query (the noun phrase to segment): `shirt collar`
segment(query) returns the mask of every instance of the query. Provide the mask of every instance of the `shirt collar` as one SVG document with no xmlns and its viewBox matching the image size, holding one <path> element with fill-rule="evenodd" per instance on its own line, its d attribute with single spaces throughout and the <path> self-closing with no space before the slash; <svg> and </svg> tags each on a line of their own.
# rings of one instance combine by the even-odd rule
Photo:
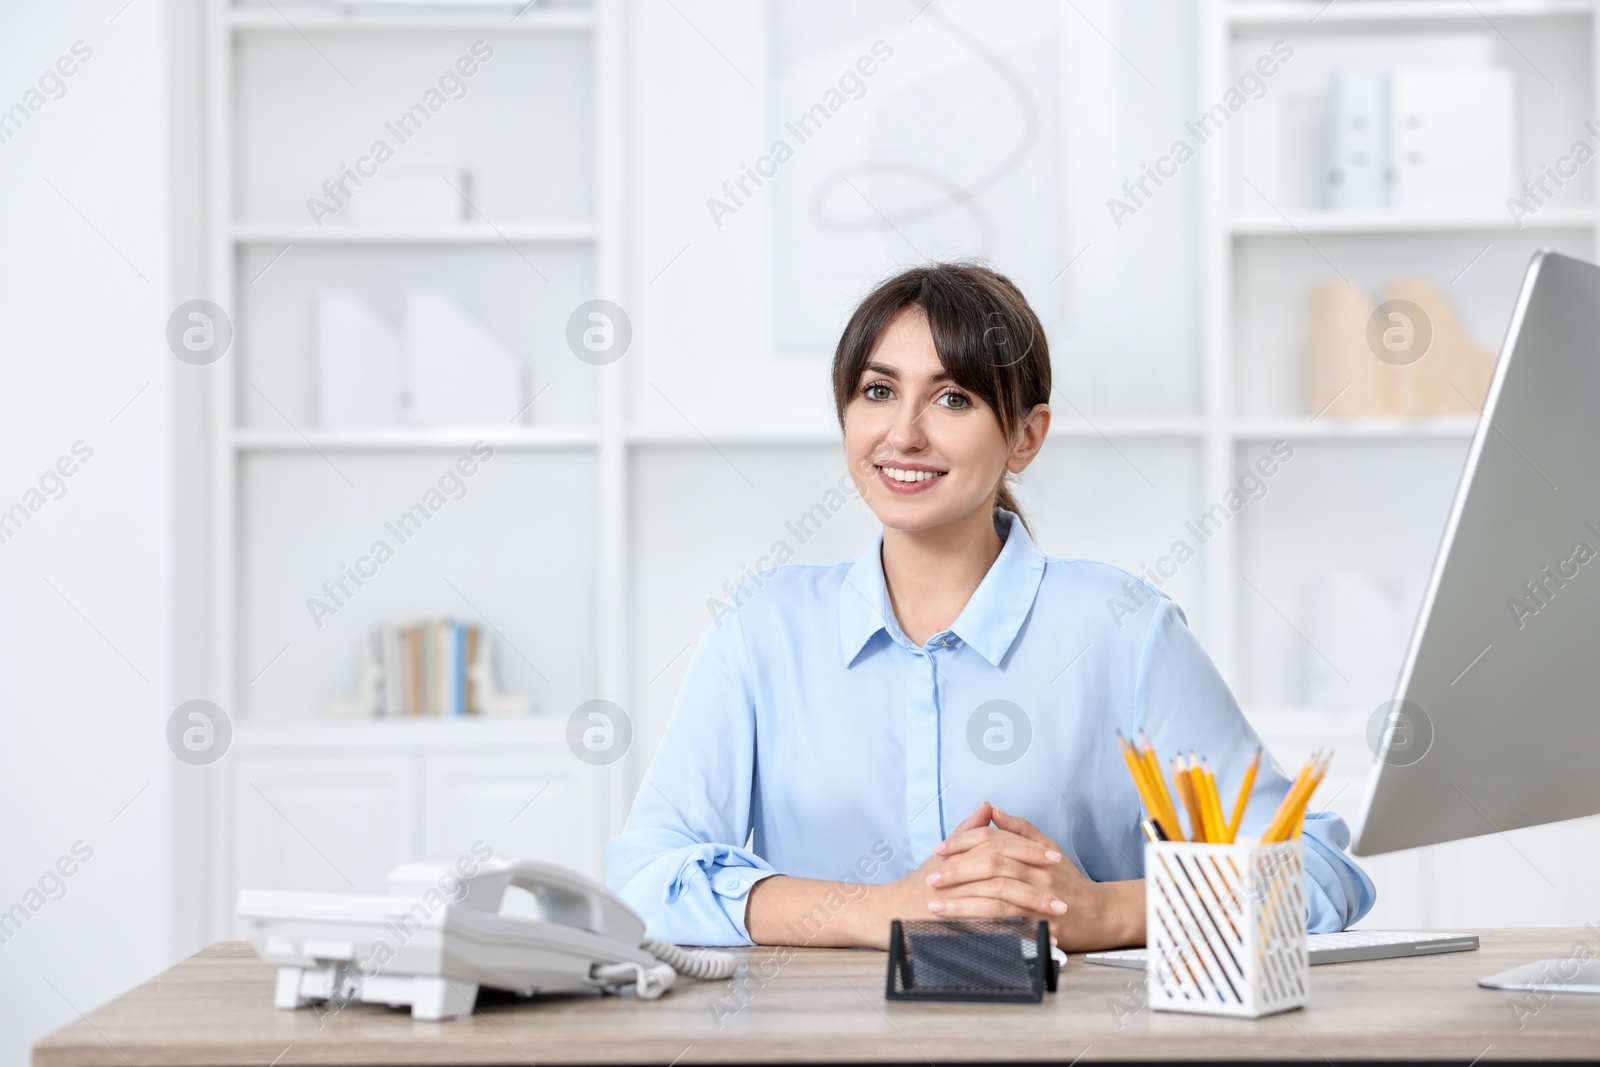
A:
<svg viewBox="0 0 1600 1067">
<path fill-rule="evenodd" d="M 1045 569 L 1045 559 L 1013 512 L 995 508 L 996 530 L 1004 539 L 1001 551 L 950 630 L 998 668 L 1031 610 Z M 881 530 L 872 547 L 851 564 L 840 590 L 839 615 L 842 658 L 847 669 L 869 641 L 880 631 L 905 639 L 892 613 L 880 558 L 883 539 Z"/>
</svg>

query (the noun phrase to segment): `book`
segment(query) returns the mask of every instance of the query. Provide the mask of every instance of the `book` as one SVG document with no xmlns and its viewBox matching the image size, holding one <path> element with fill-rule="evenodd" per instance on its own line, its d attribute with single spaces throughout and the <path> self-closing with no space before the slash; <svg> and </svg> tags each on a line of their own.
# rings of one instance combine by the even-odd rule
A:
<svg viewBox="0 0 1600 1067">
<path fill-rule="evenodd" d="M 479 658 L 488 655 L 479 626 L 442 618 L 374 628 L 366 652 L 367 667 L 374 679 L 370 704 L 363 712 L 382 717 L 421 716 L 459 716 L 483 714 L 482 688 L 476 678 L 484 665 Z"/>
<path fill-rule="evenodd" d="M 455 670 L 452 691 L 454 699 L 453 713 L 458 716 L 465 716 L 468 712 L 466 676 L 467 678 L 466 641 L 467 627 L 458 624 L 453 626 Z"/>
<path fill-rule="evenodd" d="M 445 617 L 374 627 L 361 643 L 362 666 L 357 695 L 329 700 L 329 714 L 342 717 L 451 717 L 528 714 L 531 702 L 527 698 L 500 693 L 494 682 L 490 644 L 479 626 Z"/>
<path fill-rule="evenodd" d="M 380 712 L 389 717 L 398 717 L 404 714 L 404 656 L 401 631 L 394 627 L 383 627 L 382 632 L 382 650 L 383 700 Z"/>
<path fill-rule="evenodd" d="M 483 710 L 476 683 L 473 678 L 473 670 L 463 669 L 463 684 L 464 704 L 467 714 L 480 714 Z M 479 663 L 479 652 L 480 632 L 477 627 L 468 627 L 466 633 L 466 665 Z"/>
<path fill-rule="evenodd" d="M 423 656 L 421 645 L 421 627 L 413 625 L 406 628 L 408 688 L 406 706 L 408 715 L 423 715 L 423 705 L 422 701 L 424 673 Z"/>
</svg>

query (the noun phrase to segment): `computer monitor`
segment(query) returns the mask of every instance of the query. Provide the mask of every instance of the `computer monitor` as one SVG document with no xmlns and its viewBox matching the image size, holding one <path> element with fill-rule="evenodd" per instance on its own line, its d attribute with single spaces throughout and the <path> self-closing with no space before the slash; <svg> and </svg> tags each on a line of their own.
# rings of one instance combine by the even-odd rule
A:
<svg viewBox="0 0 1600 1067">
<path fill-rule="evenodd" d="M 1593 766 L 1600 744 L 1600 266 L 1541 251 L 1528 268 L 1474 435 L 1391 702 L 1375 713 L 1369 736 L 1377 752 L 1350 851 L 1365 856 L 1600 813 L 1600 778 Z"/>
</svg>

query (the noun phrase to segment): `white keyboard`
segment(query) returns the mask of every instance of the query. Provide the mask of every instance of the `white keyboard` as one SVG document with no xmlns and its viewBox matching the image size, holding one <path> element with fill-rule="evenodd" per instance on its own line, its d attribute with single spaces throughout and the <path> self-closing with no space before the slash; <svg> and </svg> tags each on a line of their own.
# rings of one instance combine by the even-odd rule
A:
<svg viewBox="0 0 1600 1067">
<path fill-rule="evenodd" d="M 1314 965 L 1478 949 L 1480 941 L 1476 935 L 1440 932 L 1350 930 L 1337 933 L 1307 935 L 1309 963 Z M 1086 962 L 1136 969 L 1145 969 L 1147 953 L 1144 947 L 1084 954 L 1083 958 Z"/>
</svg>

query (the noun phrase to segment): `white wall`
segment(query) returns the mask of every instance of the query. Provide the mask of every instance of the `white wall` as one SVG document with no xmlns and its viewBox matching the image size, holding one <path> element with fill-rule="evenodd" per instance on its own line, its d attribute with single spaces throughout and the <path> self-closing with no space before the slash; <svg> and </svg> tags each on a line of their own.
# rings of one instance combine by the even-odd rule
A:
<svg viewBox="0 0 1600 1067">
<path fill-rule="evenodd" d="M 855 303 L 878 279 L 922 260 L 984 254 L 1021 286 L 1051 331 L 1058 394 L 1092 416 L 1189 414 L 1198 409 L 1193 264 L 1195 182 L 1165 194 L 1135 228 L 1119 231 L 1109 223 L 1104 198 L 1181 124 L 1192 95 L 1193 64 L 1189 4 L 1145 5 L 1127 26 L 1118 3 L 1100 0 L 1069 7 L 1036 0 L 999 7 L 961 0 L 928 8 L 902 0 L 816 0 L 803 4 L 686 0 L 630 6 L 630 298 L 638 356 L 630 370 L 630 419 L 644 426 L 810 428 L 832 425 L 827 368 L 837 334 Z M 878 43 L 893 53 L 826 126 L 802 142 L 785 126 L 836 84 L 839 74 Z M 732 202 L 722 187 L 768 154 L 777 139 L 790 144 L 794 156 L 730 214 L 715 214 L 707 201 Z M 936 204 L 951 187 L 982 186 L 979 193 L 909 221 L 877 226 L 872 211 Z M 1149 84 L 1084 24 L 1084 16 L 1107 29 L 1161 80 Z M 861 228 L 854 236 L 828 235 L 810 222 L 818 212 Z M 1058 419 L 1075 421 L 1073 409 L 1059 402 Z M 1081 269 L 1062 270 L 1088 247 Z"/>
<path fill-rule="evenodd" d="M 9 4 L 0 43 L 0 107 L 10 107 L 79 40 L 93 55 L 0 148 L 0 506 L 18 504 L 46 470 L 81 440 L 93 455 L 0 548 L 0 738 L 0 907 L 41 904 L 0 947 L 0 1065 L 24 1065 L 32 1042 L 170 965 L 171 771 L 176 762 L 164 745 L 165 720 L 173 707 L 173 389 L 186 370 L 165 348 L 164 328 L 171 300 L 166 72 L 166 5 L 158 0 L 101 0 L 92 4 Z M 43 875 L 79 842 L 93 854 L 50 896 L 28 897 Z"/>
</svg>

